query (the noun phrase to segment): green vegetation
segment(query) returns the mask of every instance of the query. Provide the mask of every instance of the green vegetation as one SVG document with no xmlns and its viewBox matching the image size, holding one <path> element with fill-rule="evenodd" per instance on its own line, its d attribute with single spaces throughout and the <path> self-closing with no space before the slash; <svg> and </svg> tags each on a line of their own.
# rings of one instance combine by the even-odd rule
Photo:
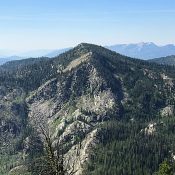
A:
<svg viewBox="0 0 175 175">
<path fill-rule="evenodd" d="M 48 107 L 49 112 L 53 110 L 52 112 L 61 110 L 67 114 L 66 118 L 71 124 L 72 114 L 77 108 L 82 108 L 81 112 L 91 118 L 86 122 L 92 127 L 99 128 L 100 132 L 98 136 L 100 139 L 100 143 L 96 148 L 86 168 L 87 174 L 96 175 L 102 174 L 105 175 L 150 175 L 157 171 L 158 174 L 165 173 L 170 173 L 172 169 L 164 160 L 171 160 L 171 155 L 175 150 L 175 125 L 174 110 L 175 100 L 175 69 L 171 66 L 165 66 L 130 58 L 120 55 L 98 46 L 87 44 L 82 44 L 77 47 L 53 59 L 32 59 L 15 62 L 13 68 L 13 62 L 0 67 L 0 137 L 1 135 L 0 144 L 1 151 L 0 160 L 0 173 L 5 175 L 8 171 L 16 166 L 24 164 L 32 171 L 33 160 L 38 160 L 43 164 L 43 145 L 40 139 L 30 126 L 28 119 L 28 105 L 34 101 L 49 101 L 50 97 L 53 100 Z M 99 114 L 95 111 L 87 110 L 83 108 L 86 102 L 80 100 L 78 105 L 78 100 L 85 96 L 92 97 L 92 104 L 94 98 L 104 91 L 110 91 L 114 98 L 115 107 L 109 111 L 105 111 L 104 114 Z M 63 72 L 70 62 L 88 53 L 92 53 L 87 62 L 83 62 L 72 70 Z M 54 118 L 52 127 L 54 129 L 62 122 L 58 116 L 58 120 Z M 154 124 L 151 134 L 144 129 L 149 127 L 149 124 Z M 17 157 L 25 150 L 27 155 L 25 160 L 20 157 Z M 32 142 L 26 144 L 26 140 L 30 135 Z M 57 98 L 53 99 L 56 94 L 61 94 Z M 7 150 L 3 151 L 5 142 Z M 102 104 L 101 108 L 105 108 L 106 104 Z M 75 138 L 82 137 L 76 134 Z M 26 100 L 30 95 L 30 101 Z M 50 114 L 49 118 L 53 118 L 52 114 Z M 57 105 L 53 107 L 52 103 Z"/>
<path fill-rule="evenodd" d="M 160 164 L 158 172 L 155 173 L 155 175 L 173 175 L 173 170 L 172 165 L 167 161 L 165 161 Z"/>
<path fill-rule="evenodd" d="M 93 156 L 87 168 L 88 170 L 88 174 L 98 175 L 99 174 L 113 174 L 113 175 L 117 174 L 140 175 L 140 174 L 149 175 L 156 171 L 159 164 L 163 161 L 165 157 L 168 158 L 170 157 L 170 150 L 174 152 L 175 136 L 175 130 L 170 130 L 175 125 L 171 122 L 167 122 L 163 124 L 158 124 L 156 133 L 153 135 L 149 135 L 145 134 L 145 131 L 141 129 L 146 127 L 145 123 L 131 122 L 133 121 L 127 122 L 112 121 L 114 122 L 109 122 L 105 123 L 102 127 L 102 144 L 97 147 Z"/>
<path fill-rule="evenodd" d="M 12 168 L 17 166 L 21 164 L 19 163 L 22 163 L 21 157 L 22 158 L 20 154 L 8 154 L 10 153 L 6 154 L 2 154 L 1 152 L 0 157 L 0 174 L 3 175 L 7 175 L 7 172 L 11 170 Z"/>
<path fill-rule="evenodd" d="M 153 62 L 164 65 L 170 65 L 175 66 L 175 56 L 173 55 L 171 56 L 164 57 L 160 58 L 157 58 L 149 60 L 151 62 Z"/>
</svg>

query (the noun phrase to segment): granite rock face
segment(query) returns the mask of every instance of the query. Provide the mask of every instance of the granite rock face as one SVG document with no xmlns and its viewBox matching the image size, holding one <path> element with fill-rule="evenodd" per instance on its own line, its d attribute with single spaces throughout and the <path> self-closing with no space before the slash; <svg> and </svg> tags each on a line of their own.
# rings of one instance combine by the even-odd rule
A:
<svg viewBox="0 0 175 175">
<path fill-rule="evenodd" d="M 87 44 L 80 44 L 75 48 L 57 57 L 50 60 L 41 61 L 34 61 L 34 65 L 31 64 L 20 68 L 13 73 L 15 79 L 4 84 L 0 81 L 0 134 L 4 140 L 0 139 L 0 148 L 5 147 L 10 144 L 6 140 L 19 140 L 22 145 L 18 150 L 22 155 L 22 159 L 25 160 L 32 144 L 32 136 L 24 132 L 28 126 L 32 126 L 37 132 L 37 140 L 42 141 L 42 136 L 38 128 L 41 126 L 50 133 L 52 144 L 56 151 L 58 146 L 63 148 L 64 152 L 64 163 L 69 171 L 74 170 L 79 175 L 83 174 L 86 164 L 93 154 L 93 151 L 100 142 L 103 131 L 101 126 L 111 120 L 116 122 L 125 117 L 123 121 L 132 122 L 140 122 L 146 123 L 143 128 L 145 135 L 154 136 L 157 131 L 157 125 L 154 121 L 154 117 L 159 115 L 162 117 L 174 115 L 174 108 L 173 104 L 175 95 L 174 78 L 172 72 L 168 73 L 163 69 L 158 69 L 146 63 L 120 55 L 98 46 Z M 5 80 L 1 76 L 1 80 Z M 143 118 L 139 118 L 141 114 Z"/>
<path fill-rule="evenodd" d="M 96 136 L 98 132 L 97 126 L 104 121 L 109 120 L 114 113 L 118 113 L 119 110 L 118 99 L 117 95 L 113 93 L 107 82 L 100 74 L 93 64 L 89 61 L 88 63 L 84 56 L 83 55 L 81 64 L 82 65 L 78 64 L 77 67 L 73 66 L 74 70 L 72 71 L 65 71 L 57 78 L 50 80 L 43 85 L 34 92 L 27 100 L 29 111 L 29 117 L 32 121 L 37 119 L 38 122 L 47 124 L 50 129 L 54 145 L 63 144 L 66 151 L 65 156 L 66 157 L 65 164 L 69 159 L 69 166 L 72 167 L 75 163 L 75 167 L 76 174 L 81 174 L 86 163 L 91 153 L 92 147 L 95 147 L 96 143 L 98 143 L 98 139 Z M 89 57 L 90 53 L 85 56 Z"/>
</svg>

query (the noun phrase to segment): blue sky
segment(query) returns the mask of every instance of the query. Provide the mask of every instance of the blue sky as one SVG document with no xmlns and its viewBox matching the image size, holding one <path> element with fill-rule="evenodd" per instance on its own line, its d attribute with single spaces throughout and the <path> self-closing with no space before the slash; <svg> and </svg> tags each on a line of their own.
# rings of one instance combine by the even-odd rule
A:
<svg viewBox="0 0 175 175">
<path fill-rule="evenodd" d="M 175 44 L 175 0 L 0 0 L 0 49 L 26 50 L 37 49 L 54 49 L 72 46 L 82 42 L 86 42 L 104 45 L 109 45 L 121 43 L 133 43 L 145 41 L 151 41 L 161 45 L 169 43 Z"/>
</svg>

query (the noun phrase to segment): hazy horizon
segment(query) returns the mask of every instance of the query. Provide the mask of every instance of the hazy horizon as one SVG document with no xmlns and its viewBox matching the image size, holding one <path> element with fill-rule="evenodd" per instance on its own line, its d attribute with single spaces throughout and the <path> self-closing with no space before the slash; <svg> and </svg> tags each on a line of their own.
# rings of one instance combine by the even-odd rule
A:
<svg viewBox="0 0 175 175">
<path fill-rule="evenodd" d="M 43 49 L 56 49 L 60 48 L 71 47 L 83 42 L 101 45 L 109 45 L 127 43 L 135 43 L 151 41 L 159 45 L 163 45 L 171 43 L 175 43 L 174 33 L 175 27 L 174 18 L 175 20 L 175 1 L 171 0 L 132 0 L 126 2 L 122 0 L 84 0 L 83 2 L 79 0 L 74 1 L 70 0 L 41 0 L 32 0 L 28 1 L 16 0 L 7 0 L 0 3 L 0 49 L 18 50 L 22 51 Z"/>
<path fill-rule="evenodd" d="M 6 52 L 11 52 L 13 53 L 14 51 L 14 54 L 22 54 L 27 52 L 36 51 L 44 51 L 48 52 L 56 50 L 59 50 L 67 48 L 71 48 L 75 47 L 79 44 L 83 43 L 87 43 L 89 42 L 82 42 L 78 43 L 74 45 L 63 47 L 55 48 L 48 48 L 50 49 L 46 48 L 28 49 L 21 50 L 23 49 L 17 49 L 19 50 L 4 48 L 0 48 L 0 53 L 1 51 Z M 175 43 L 171 43 L 159 44 L 155 42 L 149 41 L 140 41 L 142 42 L 128 43 L 121 43 L 105 44 L 103 45 L 99 43 L 90 43 L 91 44 L 95 44 L 100 45 L 104 47 L 108 47 L 118 45 L 128 45 L 133 44 L 152 43 L 160 47 L 168 45 L 174 45 L 175 47 Z M 12 54 L 11 54 L 11 56 L 16 56 Z"/>
</svg>

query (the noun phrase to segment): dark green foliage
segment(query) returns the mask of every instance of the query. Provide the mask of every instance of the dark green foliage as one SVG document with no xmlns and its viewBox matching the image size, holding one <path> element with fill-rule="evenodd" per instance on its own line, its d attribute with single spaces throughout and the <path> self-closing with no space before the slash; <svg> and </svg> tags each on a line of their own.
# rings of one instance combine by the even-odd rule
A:
<svg viewBox="0 0 175 175">
<path fill-rule="evenodd" d="M 174 66 L 175 64 L 175 56 L 173 55 L 171 56 L 164 57 L 160 58 L 157 58 L 149 60 L 150 62 L 154 62 L 158 64 L 166 65 L 170 65 Z"/>
<path fill-rule="evenodd" d="M 145 175 L 149 175 L 156 171 L 158 166 L 164 159 L 166 156 L 167 158 L 170 156 L 169 151 L 174 149 L 175 139 L 175 131 L 170 132 L 170 128 L 174 125 L 170 121 L 166 121 L 163 126 L 161 124 L 157 127 L 158 129 L 155 135 L 146 135 L 143 130 L 141 131 L 145 124 L 134 122 L 130 122 L 114 121 L 105 123 L 102 127 L 102 144 L 98 146 L 87 167 L 87 174 L 97 175 L 101 174 L 108 175 L 108 174 L 113 175 L 138 175 L 142 174 Z"/>
<path fill-rule="evenodd" d="M 173 170 L 172 165 L 167 161 L 165 161 L 160 164 L 158 172 L 155 173 L 155 175 L 173 175 Z"/>
<path fill-rule="evenodd" d="M 49 59 L 50 58 L 44 57 L 40 57 L 42 58 L 31 58 L 20 60 L 10 61 L 6 63 L 1 66 L 1 69 L 5 71 L 5 70 L 8 71 L 14 71 L 16 69 L 22 69 L 20 68 L 27 66 L 25 65 L 30 65 L 35 64 L 41 62 L 45 60 L 45 61 Z"/>
<path fill-rule="evenodd" d="M 109 89 L 115 96 L 116 110 L 106 113 L 107 117 L 114 120 L 102 123 L 103 125 L 98 126 L 102 132 L 98 135 L 101 139 L 101 143 L 97 148 L 92 156 L 91 161 L 87 166 L 87 174 L 97 175 L 101 174 L 106 175 L 149 175 L 158 170 L 159 165 L 164 159 L 169 157 L 171 152 L 175 151 L 174 147 L 175 143 L 175 121 L 173 115 L 166 118 L 161 118 L 160 111 L 168 105 L 175 105 L 174 97 L 175 91 L 174 85 L 170 86 L 162 77 L 164 74 L 170 78 L 171 83 L 175 83 L 175 68 L 170 66 L 165 66 L 126 57 L 110 51 L 102 47 L 89 44 L 81 44 L 75 48 L 59 56 L 52 59 L 42 58 L 11 62 L 0 67 L 0 87 L 6 87 L 11 92 L 14 88 L 23 89 L 25 96 L 23 99 L 19 98 L 14 98 L 10 110 L 13 110 L 13 115 L 7 112 L 1 113 L 0 120 L 5 118 L 8 124 L 9 130 L 7 129 L 9 135 L 11 128 L 16 128 L 12 146 L 9 146 L 6 153 L 14 156 L 24 149 L 24 144 L 25 140 L 29 135 L 34 144 L 30 145 L 30 149 L 27 152 L 29 156 L 25 161 L 31 171 L 38 173 L 37 168 L 34 171 L 33 163 L 37 165 L 39 163 L 47 165 L 49 163 L 44 159 L 43 146 L 39 138 L 33 132 L 32 128 L 29 127 L 27 117 L 28 111 L 27 106 L 25 101 L 28 96 L 49 80 L 52 80 L 55 84 L 59 82 L 64 88 L 61 99 L 65 104 L 69 102 L 70 106 L 74 107 L 78 98 L 84 95 L 92 96 Z M 69 71 L 63 71 L 72 61 L 88 53 L 92 53 L 88 62 L 83 62 L 75 68 Z M 100 87 L 98 82 L 95 88 L 91 89 L 89 82 L 89 70 L 93 70 L 95 68 L 100 79 Z M 144 130 L 150 122 L 156 122 L 156 132 L 152 135 L 145 134 Z M 57 92 L 57 88 L 51 85 L 43 96 L 47 101 L 47 95 L 51 96 Z M 87 111 L 80 111 L 86 115 L 97 117 L 95 112 L 91 113 Z M 6 96 L 6 93 L 0 91 L 0 96 Z M 8 101 L 3 99 L 3 102 L 9 104 Z M 17 164 L 13 164 L 8 169 L 12 168 Z M 167 166 L 162 165 L 164 170 Z M 57 110 L 62 107 L 58 106 Z"/>
</svg>

